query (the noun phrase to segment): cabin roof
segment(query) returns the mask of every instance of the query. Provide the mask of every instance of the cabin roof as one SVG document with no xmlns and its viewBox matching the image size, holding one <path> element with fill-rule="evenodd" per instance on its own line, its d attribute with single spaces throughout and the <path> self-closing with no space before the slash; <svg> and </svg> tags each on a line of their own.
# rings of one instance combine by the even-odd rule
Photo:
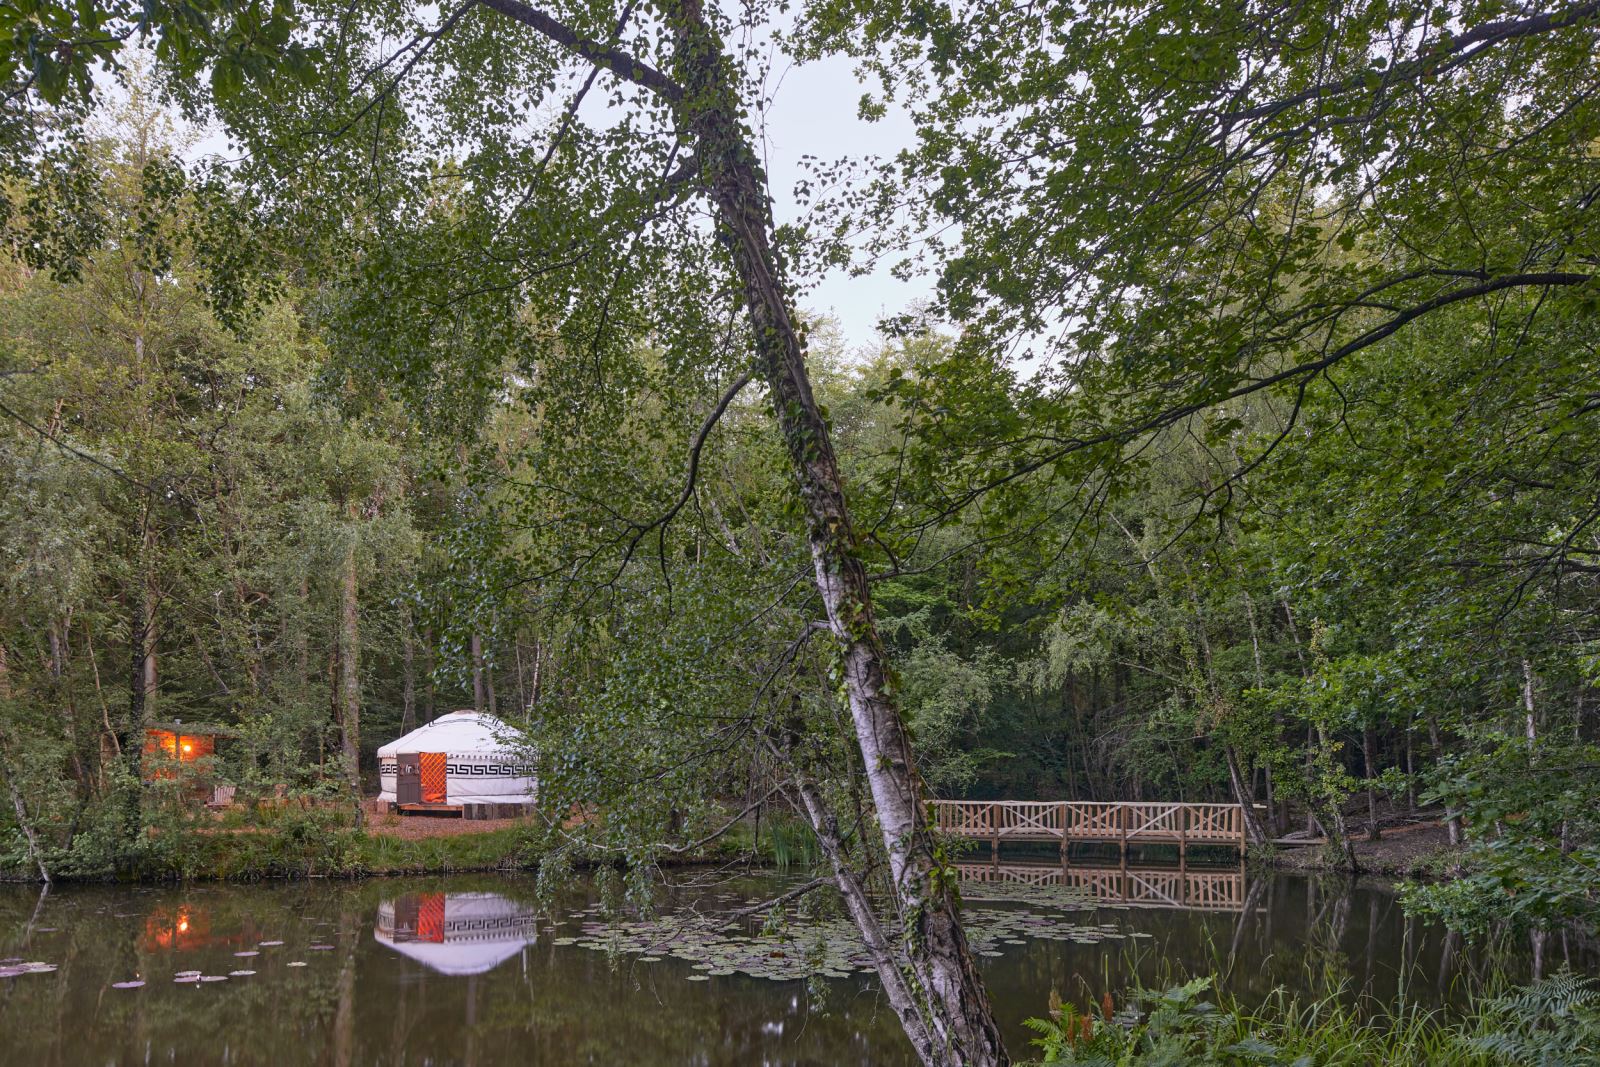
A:
<svg viewBox="0 0 1600 1067">
<path fill-rule="evenodd" d="M 145 728 L 150 731 L 157 731 L 187 736 L 205 736 L 228 737 L 238 736 L 238 728 L 229 725 L 201 722 L 190 722 L 178 720 L 149 722 Z"/>
</svg>

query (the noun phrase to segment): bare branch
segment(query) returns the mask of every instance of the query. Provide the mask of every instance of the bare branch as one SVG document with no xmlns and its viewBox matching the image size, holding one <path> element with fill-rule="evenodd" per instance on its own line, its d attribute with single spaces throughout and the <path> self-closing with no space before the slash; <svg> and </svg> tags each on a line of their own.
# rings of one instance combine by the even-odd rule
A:
<svg viewBox="0 0 1600 1067">
<path fill-rule="evenodd" d="M 582 36 L 554 18 L 519 0 L 480 0 L 484 5 L 531 28 L 571 52 L 613 73 L 623 79 L 650 90 L 668 101 L 677 102 L 683 97 L 683 89 L 664 73 L 621 50 Z"/>
</svg>

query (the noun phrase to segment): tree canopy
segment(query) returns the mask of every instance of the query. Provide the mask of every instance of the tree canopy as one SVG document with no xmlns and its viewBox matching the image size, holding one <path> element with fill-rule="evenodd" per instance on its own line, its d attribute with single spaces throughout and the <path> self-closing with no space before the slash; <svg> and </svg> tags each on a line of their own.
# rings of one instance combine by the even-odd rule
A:
<svg viewBox="0 0 1600 1067">
<path fill-rule="evenodd" d="M 1258 846 L 1302 826 L 1353 865 L 1355 836 L 1434 810 L 1472 873 L 1410 899 L 1463 927 L 1592 917 L 1595 895 L 1597 470 L 1597 4 L 1008 5 L 820 0 L 806 4 L 383 3 L 0 7 L 6 101 L 4 356 L 6 587 L 1 755 L 27 863 L 91 867 L 125 854 L 154 813 L 136 753 L 157 707 L 218 716 L 251 740 L 235 775 L 356 796 L 374 728 L 406 724 L 446 695 L 516 708 L 554 811 L 587 804 L 606 817 L 547 829 L 552 867 L 584 849 L 626 859 L 636 875 L 776 803 L 807 822 L 914 1048 L 927 1064 L 1007 1062 L 962 932 L 948 844 L 928 827 L 927 796 L 1228 798 L 1244 806 Z M 904 109 L 916 139 L 890 161 L 819 161 L 804 223 L 777 227 L 758 143 L 772 56 L 853 58 L 866 84 L 862 116 Z M 800 300 L 807 281 L 863 252 L 936 281 L 935 298 L 854 350 Z M 192 166 L 156 130 L 150 94 L 229 138 L 229 156 Z M 133 103 L 118 134 L 95 136 L 83 118 L 118 73 Z M 127 61 L 135 39 L 150 47 L 152 74 Z"/>
</svg>

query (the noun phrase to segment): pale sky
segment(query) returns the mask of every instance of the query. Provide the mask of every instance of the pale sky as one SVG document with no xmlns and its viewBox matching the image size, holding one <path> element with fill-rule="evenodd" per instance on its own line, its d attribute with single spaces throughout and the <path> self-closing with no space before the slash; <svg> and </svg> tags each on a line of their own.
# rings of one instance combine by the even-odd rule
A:
<svg viewBox="0 0 1600 1067">
<path fill-rule="evenodd" d="M 884 118 L 871 124 L 858 118 L 858 104 L 865 87 L 857 81 L 850 60 L 836 56 L 794 67 L 779 55 L 773 71 L 773 102 L 766 115 L 764 148 L 777 222 L 793 221 L 799 209 L 792 191 L 803 174 L 802 157 L 810 154 L 824 161 L 875 156 L 886 161 L 913 140 L 912 125 L 904 113 L 892 107 Z M 907 310 L 913 303 L 932 296 L 932 280 L 922 277 L 906 283 L 891 277 L 885 265 L 860 278 L 836 269 L 802 297 L 803 308 L 836 317 L 849 350 L 876 346 L 878 319 Z M 220 130 L 211 129 L 195 136 L 186 157 L 192 160 L 211 155 L 230 155 L 229 145 Z M 120 98 L 121 88 L 108 83 L 109 99 Z"/>
<path fill-rule="evenodd" d="M 801 157 L 808 154 L 828 159 L 875 156 L 889 161 L 899 149 L 909 146 L 913 138 L 912 125 L 903 112 L 893 108 L 881 121 L 869 123 L 858 118 L 857 105 L 865 87 L 857 82 L 850 61 L 837 56 L 797 67 L 778 67 L 773 77 L 782 79 L 767 115 L 767 163 L 778 222 L 792 221 L 798 209 L 793 196 L 794 183 L 802 176 Z M 836 270 L 804 299 L 809 309 L 835 315 L 841 324 L 846 341 L 852 348 L 877 342 L 876 322 L 885 315 L 905 311 L 911 303 L 932 296 L 932 281 L 922 276 L 909 283 L 894 279 L 883 266 L 866 276 L 857 278 Z"/>
</svg>

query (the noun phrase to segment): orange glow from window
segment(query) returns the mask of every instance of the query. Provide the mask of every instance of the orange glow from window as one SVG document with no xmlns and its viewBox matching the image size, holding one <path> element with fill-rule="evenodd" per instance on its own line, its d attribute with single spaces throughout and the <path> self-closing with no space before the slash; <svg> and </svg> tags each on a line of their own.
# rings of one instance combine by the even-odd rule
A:
<svg viewBox="0 0 1600 1067">
<path fill-rule="evenodd" d="M 190 754 L 193 750 L 193 744 L 185 740 L 181 747 L 184 754 Z"/>
<path fill-rule="evenodd" d="M 148 951 L 171 950 L 186 950 L 200 947 L 212 942 L 209 919 L 208 915 L 187 905 L 181 905 L 175 908 L 158 908 L 146 917 L 144 947 Z"/>
</svg>

